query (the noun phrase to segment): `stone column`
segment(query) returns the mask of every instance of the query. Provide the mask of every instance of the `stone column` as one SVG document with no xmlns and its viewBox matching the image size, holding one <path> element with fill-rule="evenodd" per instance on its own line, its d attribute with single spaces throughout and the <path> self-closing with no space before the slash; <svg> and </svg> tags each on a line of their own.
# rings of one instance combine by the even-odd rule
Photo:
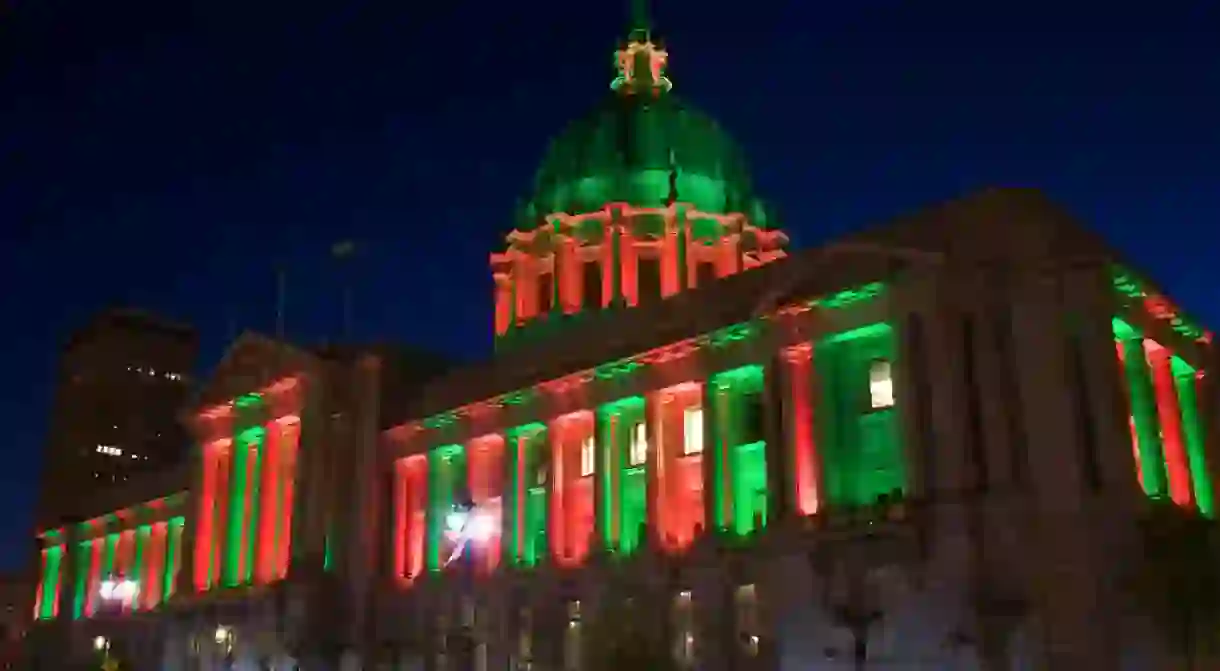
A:
<svg viewBox="0 0 1220 671">
<path fill-rule="evenodd" d="M 1032 556 L 1033 592 L 1041 626 L 1046 671 L 1085 669 L 1100 671 L 1118 668 L 1116 649 L 1109 641 L 1118 640 L 1111 614 L 1104 607 L 1096 568 L 1100 563 L 1088 531 L 1090 523 L 1082 495 L 1085 489 L 1077 453 L 1079 436 L 1072 413 L 1073 401 L 1062 375 L 1069 365 L 1061 278 L 1038 275 L 1019 276 L 1013 303 L 1014 345 L 1022 404 L 1025 409 L 1025 430 L 1030 439 L 1030 486 L 1038 552 Z"/>
</svg>

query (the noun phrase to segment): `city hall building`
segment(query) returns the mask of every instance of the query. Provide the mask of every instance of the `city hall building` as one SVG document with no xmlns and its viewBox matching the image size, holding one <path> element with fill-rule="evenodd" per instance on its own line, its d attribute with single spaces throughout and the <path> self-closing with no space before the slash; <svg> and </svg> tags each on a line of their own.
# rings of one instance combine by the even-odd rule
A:
<svg viewBox="0 0 1220 671">
<path fill-rule="evenodd" d="M 665 52 L 640 24 L 618 50 L 618 76 L 605 102 L 554 141 L 503 248 L 492 254 L 497 355 L 484 364 L 441 370 L 426 356 L 392 348 L 308 349 L 248 333 L 237 340 L 183 415 L 197 449 L 190 468 L 128 490 L 122 502 L 98 503 L 95 518 L 41 531 L 41 573 L 28 652 L 32 664 L 110 658 L 126 669 L 290 669 L 563 670 L 666 664 L 708 671 L 853 668 L 1091 670 L 1169 668 L 1173 648 L 1127 578 L 1147 571 L 1141 522 L 1156 505 L 1211 519 L 1219 410 L 1211 337 L 1063 210 L 1032 190 L 995 189 L 965 196 L 815 249 L 795 251 L 752 191 L 739 149 L 713 122 L 671 94 Z"/>
</svg>

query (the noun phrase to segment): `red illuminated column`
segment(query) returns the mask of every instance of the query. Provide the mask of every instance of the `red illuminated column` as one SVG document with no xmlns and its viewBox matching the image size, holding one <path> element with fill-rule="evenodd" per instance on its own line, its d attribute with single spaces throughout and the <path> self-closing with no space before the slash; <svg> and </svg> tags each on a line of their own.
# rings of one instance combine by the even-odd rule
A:
<svg viewBox="0 0 1220 671">
<path fill-rule="evenodd" d="M 266 584 L 276 579 L 276 562 L 278 550 L 276 543 L 277 528 L 280 523 L 278 508 L 279 488 L 282 482 L 282 475 L 280 471 L 280 449 L 282 441 L 282 431 L 278 419 L 267 424 L 265 428 L 261 469 L 259 475 L 261 481 L 258 488 L 259 494 L 259 512 L 254 576 L 256 584 Z"/>
<path fill-rule="evenodd" d="M 198 501 L 199 507 L 195 546 L 194 567 L 194 583 L 197 591 L 206 591 L 211 585 L 213 563 L 217 554 L 214 546 L 216 542 L 216 512 L 220 469 L 224 444 L 224 440 L 210 442 L 204 446 L 202 458 L 202 481 Z"/>
<path fill-rule="evenodd" d="M 619 246 L 620 254 L 622 295 L 626 298 L 627 305 L 632 306 L 639 305 L 638 259 L 639 255 L 634 237 L 629 231 L 623 229 L 620 233 Z"/>
<path fill-rule="evenodd" d="M 300 432 L 300 418 L 296 415 L 287 415 L 277 420 L 280 425 L 278 467 L 278 500 L 275 517 L 277 521 L 275 546 L 276 550 L 274 575 L 278 580 L 287 577 L 290 562 L 297 467 Z"/>
<path fill-rule="evenodd" d="M 582 277 L 580 272 L 581 264 L 578 244 L 574 239 L 565 235 L 560 237 L 560 242 L 556 254 L 555 275 L 558 289 L 559 301 L 565 314 L 573 314 L 579 312 L 581 307 Z"/>
<path fill-rule="evenodd" d="M 652 452 L 656 454 L 656 499 L 655 510 L 658 530 L 663 547 L 672 552 L 682 551 L 694 540 L 695 528 L 703 525 L 703 508 L 702 453 L 685 454 L 684 410 L 700 403 L 701 386 L 695 383 L 686 383 L 660 391 L 654 396 Z"/>
<path fill-rule="evenodd" d="M 681 279 L 684 271 L 680 266 L 679 235 L 676 218 L 676 206 L 671 204 L 665 213 L 665 232 L 660 252 L 661 264 L 661 292 L 663 297 L 668 297 L 680 291 L 682 287 Z"/>
<path fill-rule="evenodd" d="M 141 586 L 139 595 L 143 609 L 153 609 L 161 600 L 164 581 L 165 559 L 168 523 L 163 521 L 152 525 L 149 540 L 149 545 L 146 550 L 145 567 L 144 574 L 141 579 Z"/>
<path fill-rule="evenodd" d="M 414 455 L 396 462 L 395 503 L 395 549 L 394 554 L 396 577 L 408 584 L 423 573 L 425 556 L 427 489 L 427 457 L 423 455 Z"/>
<path fill-rule="evenodd" d="M 523 323 L 533 317 L 536 311 L 535 305 L 538 294 L 536 272 L 533 259 L 523 253 L 514 251 L 514 277 L 516 317 L 517 323 Z"/>
<path fill-rule="evenodd" d="M 468 484 L 473 502 L 482 515 L 492 516 L 491 533 L 485 538 L 478 539 L 476 551 L 481 560 L 483 570 L 490 573 L 498 566 L 501 552 L 502 504 L 502 487 L 500 475 L 503 469 L 504 439 L 498 434 L 483 437 L 472 441 L 468 463 Z"/>
<path fill-rule="evenodd" d="M 1145 340 L 1144 345 L 1152 372 L 1158 416 L 1160 421 L 1165 459 L 1171 497 L 1175 503 L 1181 506 L 1190 506 L 1192 502 L 1189 462 L 1186 453 L 1175 381 L 1168 350 L 1151 340 Z"/>
<path fill-rule="evenodd" d="M 727 230 L 722 232 L 721 238 L 718 242 L 716 248 L 716 270 L 717 277 L 726 277 L 737 272 L 738 242 L 738 235 L 731 235 Z"/>
<path fill-rule="evenodd" d="M 101 584 L 102 558 L 106 537 L 101 536 L 91 541 L 91 549 L 89 562 L 85 612 L 89 617 L 97 613 L 99 594 Z"/>
<path fill-rule="evenodd" d="M 406 537 L 408 521 L 407 480 L 408 476 L 406 460 L 395 461 L 393 491 L 393 532 L 394 544 L 393 548 L 394 576 L 399 579 L 406 579 L 407 553 Z"/>
<path fill-rule="evenodd" d="M 513 304 L 514 298 L 512 288 L 512 279 L 506 274 L 498 273 L 494 275 L 495 289 L 495 327 L 497 335 L 502 335 L 507 332 L 512 324 L 513 316 Z"/>
<path fill-rule="evenodd" d="M 791 437 L 789 463 L 793 464 L 794 491 L 797 510 L 804 515 L 815 515 L 819 508 L 819 472 L 815 440 L 812 395 L 813 383 L 812 346 L 809 342 L 784 349 L 782 353 L 788 385 L 789 403 L 784 404 L 787 435 Z"/>
</svg>

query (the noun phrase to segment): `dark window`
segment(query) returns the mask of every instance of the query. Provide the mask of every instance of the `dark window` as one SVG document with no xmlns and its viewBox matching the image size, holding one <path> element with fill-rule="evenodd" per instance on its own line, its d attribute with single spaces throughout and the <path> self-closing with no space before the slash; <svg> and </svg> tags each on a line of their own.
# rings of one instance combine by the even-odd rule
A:
<svg viewBox="0 0 1220 671">
<path fill-rule="evenodd" d="M 696 272 L 697 286 L 701 288 L 706 287 L 713 283 L 717 278 L 715 264 L 710 262 L 700 262 L 696 264 Z"/>
<path fill-rule="evenodd" d="M 638 294 L 640 303 L 649 303 L 661 297 L 660 260 L 653 258 L 639 258 L 637 263 L 638 271 Z"/>
<path fill-rule="evenodd" d="M 999 365 L 999 377 L 1004 403 L 1004 413 L 1011 452 L 1011 479 L 1017 485 L 1025 482 L 1028 469 L 1028 455 L 1026 435 L 1023 426 L 1023 405 L 1021 400 L 1015 362 L 1015 350 L 1012 339 L 1012 323 L 1011 314 L 1007 306 L 1000 306 L 994 319 L 995 327 L 995 348 Z"/>
<path fill-rule="evenodd" d="M 739 408 L 741 415 L 739 444 L 749 444 L 764 440 L 766 436 L 765 421 L 765 407 L 763 394 L 759 391 L 742 395 Z"/>
<path fill-rule="evenodd" d="M 975 325 L 973 318 L 968 316 L 964 319 L 963 330 L 963 363 L 967 393 L 966 417 L 969 443 L 968 450 L 975 487 L 980 491 L 986 491 L 989 485 L 990 477 L 983 423 L 981 403 L 981 390 L 978 383 L 976 366 Z"/>
<path fill-rule="evenodd" d="M 583 309 L 596 309 L 602 307 L 602 267 L 600 262 L 590 261 L 582 264 L 583 278 Z"/>
<path fill-rule="evenodd" d="M 545 432 L 540 432 L 529 440 L 530 469 L 531 477 L 529 487 L 544 486 L 548 483 L 550 468 L 550 452 L 547 448 Z"/>
<path fill-rule="evenodd" d="M 1077 426 L 1077 446 L 1083 480 L 1088 488 L 1095 491 L 1101 489 L 1101 480 L 1095 422 L 1096 418 L 1092 406 L 1092 399 L 1087 377 L 1082 344 L 1078 334 L 1070 334 L 1066 343 L 1068 363 L 1065 369 L 1067 386 L 1072 398 L 1074 420 Z"/>
<path fill-rule="evenodd" d="M 931 414 L 930 391 L 924 325 L 920 315 L 913 313 L 906 318 L 906 334 L 911 385 L 914 395 L 912 399 L 913 415 L 920 444 L 919 449 L 925 491 L 931 495 L 935 486 L 936 469 L 935 448 L 935 436 Z"/>
</svg>

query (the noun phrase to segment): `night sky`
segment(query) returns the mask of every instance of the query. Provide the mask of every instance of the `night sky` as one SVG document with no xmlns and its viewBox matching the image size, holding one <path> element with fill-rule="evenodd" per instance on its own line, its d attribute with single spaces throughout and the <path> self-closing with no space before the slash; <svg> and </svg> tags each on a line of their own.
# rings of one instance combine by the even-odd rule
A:
<svg viewBox="0 0 1220 671">
<path fill-rule="evenodd" d="M 4 384 L 0 421 L 7 431 L 0 490 L 0 568 L 23 562 L 58 341 L 93 312 L 113 303 L 144 307 L 198 324 L 205 344 L 198 372 L 210 370 L 234 329 L 273 329 L 276 263 L 288 268 L 287 335 L 304 341 L 335 337 L 341 328 L 340 280 L 347 271 L 355 288 L 355 337 L 412 341 L 459 357 L 478 358 L 490 349 L 491 317 L 488 253 L 499 248 L 517 198 L 526 194 L 547 139 L 607 93 L 612 50 L 626 23 L 626 0 L 479 2 L 216 0 L 115 2 L 18 0 L 15 7 L 0 1 L 0 198 Z M 795 246 L 804 246 L 985 185 L 1039 186 L 1088 221 L 1206 322 L 1220 326 L 1214 279 L 1220 208 L 1220 9 L 1203 0 L 1150 3 L 1019 3 L 941 2 L 771 0 L 743 3 L 659 0 L 654 23 L 669 45 L 674 91 L 719 119 L 749 155 L 758 190 L 776 205 Z M 330 245 L 346 238 L 360 243 L 357 262 L 345 272 L 328 259 Z"/>
</svg>

